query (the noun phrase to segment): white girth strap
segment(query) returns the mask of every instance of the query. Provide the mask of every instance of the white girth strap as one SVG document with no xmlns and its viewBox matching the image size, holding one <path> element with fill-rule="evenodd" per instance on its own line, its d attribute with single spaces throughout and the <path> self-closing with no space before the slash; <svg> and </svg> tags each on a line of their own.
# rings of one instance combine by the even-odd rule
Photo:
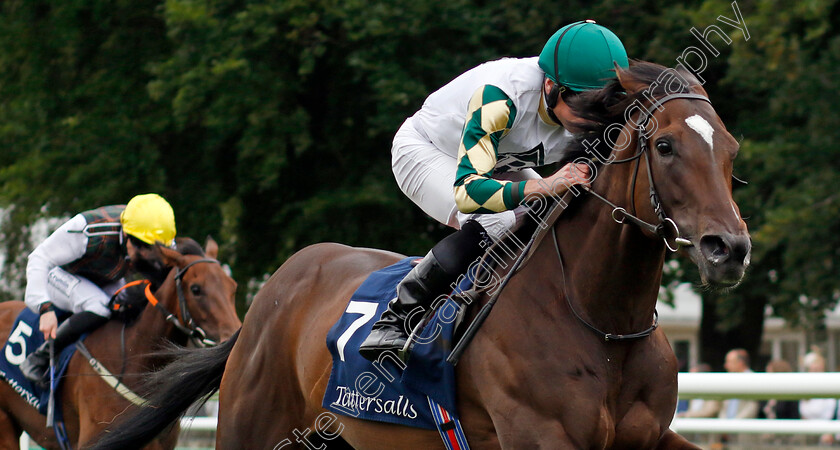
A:
<svg viewBox="0 0 840 450">
<path fill-rule="evenodd" d="M 87 348 L 80 342 L 76 343 L 77 348 L 85 357 L 90 365 L 101 378 L 127 400 L 138 406 L 145 406 L 148 401 L 136 394 L 124 384 L 97 360 L 92 356 Z"/>
</svg>

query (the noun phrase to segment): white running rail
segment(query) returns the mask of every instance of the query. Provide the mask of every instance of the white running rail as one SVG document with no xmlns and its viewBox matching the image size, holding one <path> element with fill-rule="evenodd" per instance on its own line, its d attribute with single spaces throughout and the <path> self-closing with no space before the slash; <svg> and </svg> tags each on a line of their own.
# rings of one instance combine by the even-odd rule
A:
<svg viewBox="0 0 840 450">
<path fill-rule="evenodd" d="M 729 398 L 793 400 L 811 398 L 840 398 L 840 373 L 823 372 L 825 373 L 682 373 L 678 374 L 679 395 L 681 399 L 699 398 L 708 399 L 724 399 Z"/>
<path fill-rule="evenodd" d="M 729 398 L 793 400 L 811 398 L 840 398 L 840 373 L 821 373 L 682 373 L 678 374 L 679 394 L 680 399 L 702 398 L 707 399 L 725 399 Z M 756 434 L 807 434 L 816 435 L 829 433 L 840 434 L 840 420 L 773 420 L 751 419 L 701 419 L 675 418 L 670 428 L 679 433 L 733 433 Z M 197 430 L 215 430 L 217 422 L 216 417 L 186 417 L 180 420 L 182 428 Z M 29 438 L 25 433 L 21 438 L 21 449 L 29 449 Z"/>
</svg>

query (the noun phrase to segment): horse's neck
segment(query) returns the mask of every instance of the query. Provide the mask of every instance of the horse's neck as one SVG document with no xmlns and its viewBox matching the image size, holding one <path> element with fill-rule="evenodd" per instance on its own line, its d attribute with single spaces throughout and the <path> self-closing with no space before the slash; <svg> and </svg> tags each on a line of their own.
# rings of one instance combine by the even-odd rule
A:
<svg viewBox="0 0 840 450">
<path fill-rule="evenodd" d="M 642 330 L 650 326 L 661 279 L 664 250 L 662 243 L 644 234 L 636 225 L 616 223 L 611 216 L 611 207 L 588 194 L 582 194 L 570 212 L 561 216 L 555 229 L 564 264 L 567 287 L 563 292 L 570 295 L 573 306 L 606 332 L 623 334 Z M 631 212 L 629 192 L 634 165 L 632 163 L 604 167 L 592 189 Z M 551 237 L 543 241 L 542 246 L 547 248 L 546 257 L 555 259 L 547 267 L 560 267 Z"/>
<path fill-rule="evenodd" d="M 187 344 L 178 340 L 183 337 L 178 335 L 178 331 L 171 323 L 166 320 L 164 313 L 149 303 L 134 325 L 126 329 L 125 340 L 127 356 L 131 362 L 139 370 L 146 370 L 160 366 L 164 362 L 155 353 L 163 349 L 167 342 L 174 342 L 178 344 Z M 170 275 L 155 293 L 158 302 L 172 314 L 178 314 L 178 302 L 174 280 Z"/>
</svg>

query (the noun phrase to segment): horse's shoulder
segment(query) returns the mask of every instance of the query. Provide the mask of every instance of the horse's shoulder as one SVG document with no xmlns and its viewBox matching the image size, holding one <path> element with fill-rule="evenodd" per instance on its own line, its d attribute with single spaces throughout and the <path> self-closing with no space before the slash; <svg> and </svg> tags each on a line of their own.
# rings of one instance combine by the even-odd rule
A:
<svg viewBox="0 0 840 450">
<path fill-rule="evenodd" d="M 23 301 L 19 301 L 15 300 L 16 301 L 10 301 L 0 302 L 0 313 L 13 313 L 16 315 L 25 308 L 25 304 Z"/>
<path fill-rule="evenodd" d="M 5 342 L 6 337 L 10 334 L 11 328 L 19 314 L 26 307 L 23 301 L 7 301 L 5 302 L 0 302 L 0 333 L 1 339 Z"/>
<path fill-rule="evenodd" d="M 20 301 L 8 301 L 4 302 L 0 302 L 0 316 L 4 322 L 7 320 L 14 321 L 20 313 L 26 306 L 24 302 Z"/>
</svg>

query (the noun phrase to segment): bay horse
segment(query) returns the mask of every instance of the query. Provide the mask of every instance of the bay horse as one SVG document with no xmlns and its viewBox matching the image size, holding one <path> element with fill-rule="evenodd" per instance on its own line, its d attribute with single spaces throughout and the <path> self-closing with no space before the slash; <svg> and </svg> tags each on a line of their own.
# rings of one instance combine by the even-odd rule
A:
<svg viewBox="0 0 840 450">
<path fill-rule="evenodd" d="M 171 267 L 165 280 L 154 293 L 158 307 L 147 301 L 135 321 L 124 327 L 123 322 L 112 320 L 89 334 L 84 343 L 91 355 L 115 376 L 121 376 L 122 384 L 137 393 L 144 375 L 167 362 L 156 353 L 172 344 L 184 346 L 188 343 L 187 331 L 199 329 L 198 336 L 207 343 L 228 338 L 242 325 L 233 307 L 236 284 L 216 260 L 218 245 L 209 239 L 206 252 L 193 239 L 179 238 L 177 244 L 178 251 L 159 246 L 156 250 L 166 266 Z M 70 442 L 75 449 L 98 434 L 119 415 L 135 406 L 102 379 L 78 350 L 71 359 L 55 403 L 62 405 L 65 425 Z M 0 384 L 0 449 L 16 449 L 22 432 L 27 432 L 34 441 L 48 449 L 61 448 L 53 431 L 45 425 L 46 419 L 4 380 Z M 18 314 L 26 307 L 22 301 L 0 303 L 0 334 L 4 345 Z M 180 429 L 176 424 L 148 448 L 174 448 Z M 178 296 L 182 295 L 189 315 L 185 316 Z M 161 307 L 175 315 L 168 320 L 162 312 Z M 196 325 L 188 326 L 190 315 Z"/>
<path fill-rule="evenodd" d="M 469 444 L 473 449 L 519 448 L 667 449 L 698 448 L 669 429 L 677 401 L 677 360 L 662 330 L 653 326 L 666 248 L 682 245 L 709 287 L 729 288 L 739 283 L 748 264 L 751 245 L 746 226 L 732 197 L 732 169 L 739 145 L 722 124 L 700 83 L 690 74 L 636 60 L 603 90 L 579 94 L 569 102 L 578 111 L 585 104 L 591 129 L 576 144 L 586 156 L 617 157 L 603 163 L 587 191 L 574 199 L 564 213 L 552 219 L 547 237 L 539 241 L 527 262 L 511 277 L 494 308 L 457 365 L 457 409 Z M 219 388 L 220 408 L 216 446 L 221 449 L 317 448 L 309 439 L 317 435 L 331 444 L 341 441 L 358 449 L 439 448 L 443 445 L 437 432 L 328 414 L 321 405 L 331 370 L 331 358 L 324 341 L 328 331 L 343 312 L 351 295 L 370 273 L 399 261 L 404 256 L 389 252 L 324 243 L 302 249 L 283 264 L 257 294 L 238 335 L 220 347 L 187 351 L 156 377 L 158 408 L 140 411 L 98 443 L 96 448 L 131 448 L 152 437 L 178 417 L 192 401 Z M 614 145 L 597 147 L 594 130 L 610 132 Z M 467 317 L 477 316 L 473 307 Z"/>
</svg>

